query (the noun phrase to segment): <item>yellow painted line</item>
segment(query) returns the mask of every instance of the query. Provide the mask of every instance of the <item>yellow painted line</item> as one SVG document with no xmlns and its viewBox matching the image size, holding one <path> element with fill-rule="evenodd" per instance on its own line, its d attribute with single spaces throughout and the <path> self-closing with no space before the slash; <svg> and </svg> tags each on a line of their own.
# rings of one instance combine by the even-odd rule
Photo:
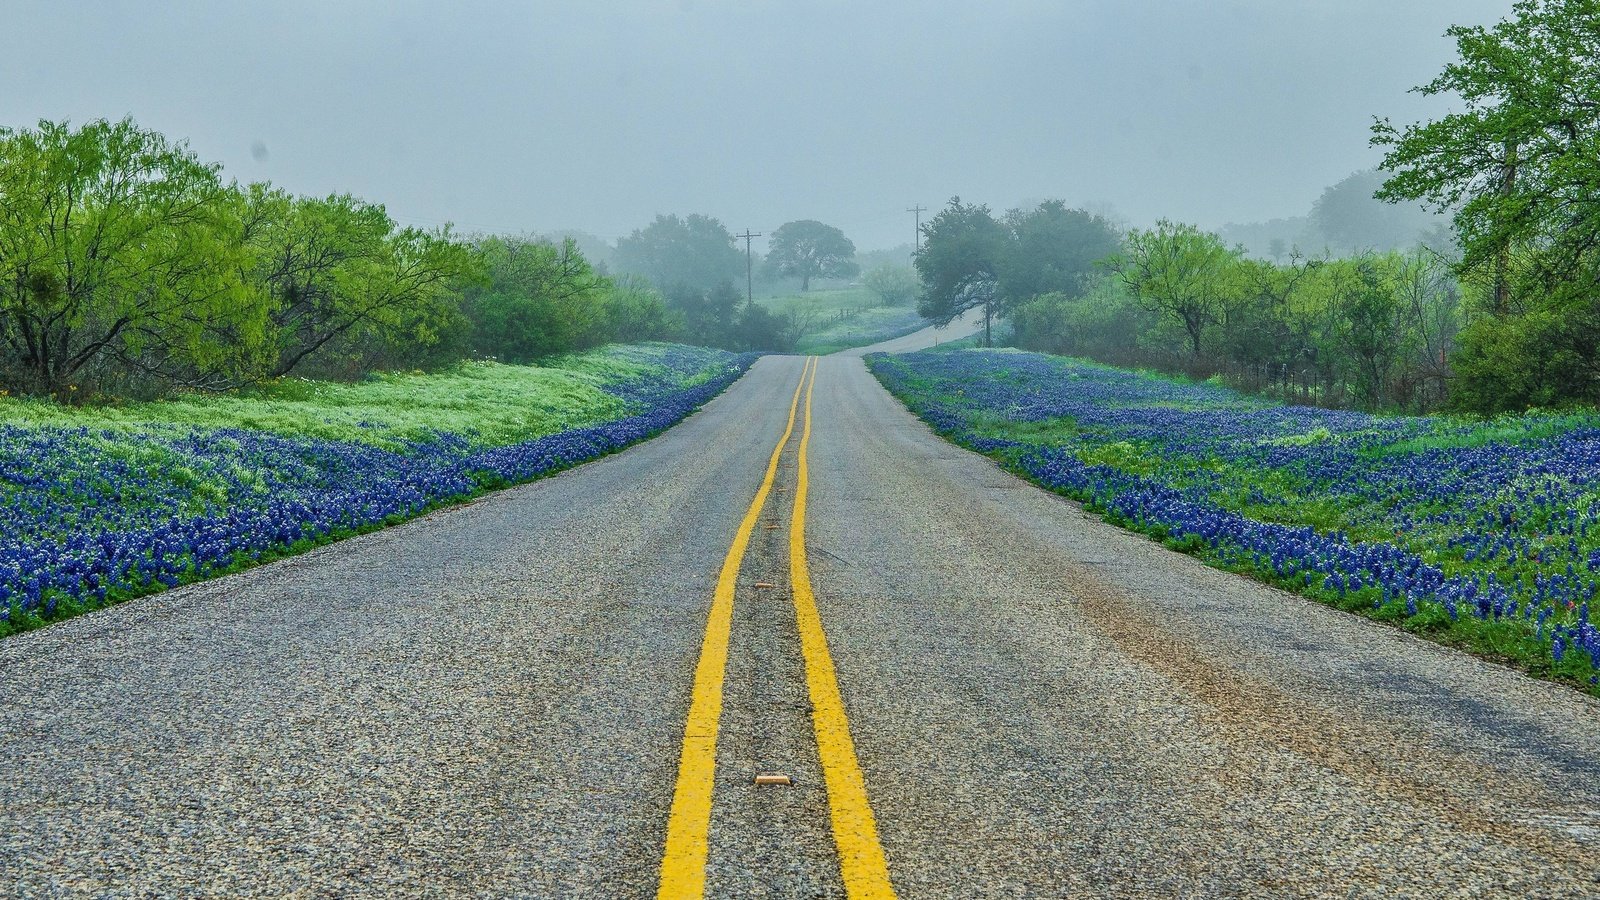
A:
<svg viewBox="0 0 1600 900">
<path fill-rule="evenodd" d="M 719 574 L 701 648 L 684 735 L 678 773 L 661 866 L 657 898 L 698 898 L 703 897 L 715 768 L 716 747 L 737 575 L 759 516 L 773 485 L 782 452 L 793 432 L 799 402 L 808 372 L 813 370 L 816 360 L 808 359 L 791 403 L 786 427 L 772 454 L 763 480 L 739 526 Z"/>
<path fill-rule="evenodd" d="M 805 392 L 804 424 L 798 453 L 797 480 L 790 534 L 791 585 L 812 707 L 814 728 L 829 801 L 831 818 L 842 878 L 849 898 L 894 898 L 885 855 L 880 844 L 861 769 L 857 759 L 835 671 L 817 608 L 809 573 L 804 536 L 808 479 L 808 453 L 812 419 L 812 396 L 817 372 L 814 365 Z"/>
</svg>

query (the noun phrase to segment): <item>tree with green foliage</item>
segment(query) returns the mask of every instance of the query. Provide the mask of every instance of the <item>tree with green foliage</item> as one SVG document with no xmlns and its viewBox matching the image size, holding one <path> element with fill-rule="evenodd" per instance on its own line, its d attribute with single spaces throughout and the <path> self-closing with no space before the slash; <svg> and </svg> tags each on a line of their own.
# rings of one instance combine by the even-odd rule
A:
<svg viewBox="0 0 1600 900">
<path fill-rule="evenodd" d="M 886 306 L 902 306 L 916 299 L 921 290 L 921 284 L 914 270 L 903 266 L 885 263 L 867 272 L 863 279 L 863 285 Z"/>
<path fill-rule="evenodd" d="M 1394 273 L 1380 258 L 1370 254 L 1351 259 L 1333 261 L 1325 265 L 1331 344 L 1348 366 L 1348 381 L 1357 406 L 1366 409 L 1380 409 L 1389 398 L 1389 387 L 1395 362 L 1407 349 L 1406 311 L 1401 304 L 1401 296 L 1390 279 Z"/>
<path fill-rule="evenodd" d="M 470 348 L 474 354 L 515 363 L 528 363 L 553 354 L 585 349 L 607 342 L 611 332 L 605 301 L 610 288 L 608 281 L 593 270 L 571 237 L 559 243 L 496 236 L 479 239 L 474 247 L 487 276 L 479 283 L 468 283 L 462 293 L 462 306 L 471 326 Z"/>
<path fill-rule="evenodd" d="M 758 304 L 747 304 L 740 307 L 735 320 L 733 344 L 728 349 L 785 353 L 793 351 L 799 335 L 799 328 L 791 316 L 773 312 Z"/>
<path fill-rule="evenodd" d="M 924 287 L 917 311 L 938 325 L 945 325 L 972 309 L 982 309 L 985 323 L 985 346 L 992 346 L 992 321 L 1005 313 L 1005 298 L 1000 292 L 998 278 L 1008 251 L 1008 234 L 1004 226 L 993 217 L 986 205 L 963 203 L 956 197 L 923 227 L 923 244 L 913 260 Z"/>
<path fill-rule="evenodd" d="M 1514 391 L 1514 395 L 1549 404 L 1600 401 L 1600 351 L 1588 324 L 1600 318 L 1600 155 L 1595 152 L 1600 116 L 1600 0 L 1518 0 L 1512 16 L 1491 27 L 1455 26 L 1446 33 L 1456 41 L 1459 58 L 1418 92 L 1427 95 L 1453 94 L 1460 98 L 1461 109 L 1430 122 L 1397 128 L 1384 119 L 1373 124 L 1373 143 L 1388 149 L 1382 166 L 1393 173 L 1378 195 L 1386 200 L 1423 200 L 1442 212 L 1452 212 L 1461 255 L 1459 271 L 1481 293 L 1487 321 L 1473 321 L 1462 335 L 1461 395 L 1493 407 L 1496 387 L 1522 383 L 1523 372 L 1545 372 L 1558 390 Z"/>
<path fill-rule="evenodd" d="M 434 232 L 398 227 L 383 207 L 340 194 L 324 198 L 294 198 L 267 185 L 251 186 L 248 240 L 257 261 L 251 277 L 267 290 L 277 352 L 268 373 L 276 377 L 292 373 L 314 356 L 339 350 L 353 358 L 349 367 L 333 365 L 334 371 L 363 370 L 363 344 L 398 340 L 422 347 L 435 343 L 460 314 L 452 287 L 461 278 L 478 272 L 477 261 L 467 247 L 453 240 L 447 228 Z"/>
<path fill-rule="evenodd" d="M 1117 253 L 1121 248 L 1121 236 L 1118 230 L 1102 217 L 1080 209 L 1069 208 L 1060 200 L 1048 200 L 1031 209 L 1013 209 L 1005 215 L 1004 224 L 1010 232 L 1010 240 L 998 278 L 1002 293 L 1015 302 L 1048 293 L 1057 293 L 1072 297 L 1082 293 L 1096 270 L 1096 263 Z"/>
<path fill-rule="evenodd" d="M 756 304 L 746 304 L 743 293 L 730 281 L 726 281 L 704 292 L 680 284 L 666 291 L 667 303 L 682 323 L 681 337 L 689 343 L 737 351 L 758 350 L 785 352 L 792 349 L 797 336 L 797 328 L 791 316 L 775 314 Z"/>
<path fill-rule="evenodd" d="M 125 119 L 118 122 L 97 120 L 75 129 L 64 123 L 41 121 L 35 129 L 0 129 L 0 374 L 26 391 L 67 397 L 85 377 L 108 381 L 128 373 L 160 371 L 201 386 L 230 383 L 258 367 L 268 331 L 265 305 L 255 301 L 242 273 L 248 265 L 240 238 L 242 205 L 236 191 L 221 182 L 217 166 L 200 162 L 188 148 Z"/>
<path fill-rule="evenodd" d="M 1226 246 L 1218 236 L 1191 225 L 1161 220 L 1154 229 L 1130 231 L 1122 252 L 1108 263 L 1132 296 L 1152 309 L 1179 321 L 1188 339 L 1191 362 L 1198 365 L 1202 355 L 1202 343 L 1207 329 L 1221 322 L 1228 306 L 1238 292 L 1238 282 L 1231 276 L 1242 253 Z"/>
<path fill-rule="evenodd" d="M 604 302 L 608 324 L 608 340 L 622 343 L 665 340 L 682 330 L 682 322 L 668 308 L 662 295 L 643 276 L 621 275 L 610 279 Z"/>
<path fill-rule="evenodd" d="M 718 288 L 722 283 L 743 278 L 746 264 L 744 253 L 734 246 L 733 237 L 718 219 L 692 214 L 682 218 L 675 215 L 658 215 L 650 225 L 618 240 L 613 260 L 617 271 L 642 275 L 648 278 L 660 289 L 670 295 L 679 288 L 703 294 Z"/>
<path fill-rule="evenodd" d="M 800 278 L 802 293 L 808 290 L 812 278 L 848 278 L 860 273 L 855 260 L 855 246 L 838 228 L 813 220 L 799 220 L 786 223 L 774 231 L 770 238 L 764 265 L 769 274 Z"/>
</svg>

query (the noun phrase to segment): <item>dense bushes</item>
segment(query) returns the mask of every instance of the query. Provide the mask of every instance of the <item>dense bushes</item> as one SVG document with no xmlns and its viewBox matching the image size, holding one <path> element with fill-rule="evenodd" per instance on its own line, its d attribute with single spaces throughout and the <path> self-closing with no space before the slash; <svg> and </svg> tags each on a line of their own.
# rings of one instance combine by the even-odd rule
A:
<svg viewBox="0 0 1600 900">
<path fill-rule="evenodd" d="M 610 279 L 590 265 L 574 244 L 501 237 L 460 238 L 446 229 L 401 228 L 381 206 L 346 195 L 299 198 L 271 185 L 226 182 L 218 166 L 201 162 L 188 148 L 126 119 L 78 126 L 43 121 L 35 129 L 0 129 L 0 391 L 75 399 L 96 394 L 152 395 L 177 387 L 222 390 L 289 374 L 351 379 L 378 369 L 433 369 L 472 355 L 522 361 L 618 341 L 697 337 L 657 291 L 634 279 Z M 740 331 L 719 346 L 738 346 Z"/>
<path fill-rule="evenodd" d="M 915 260 L 924 285 L 918 309 L 936 321 L 947 321 L 968 309 L 981 308 L 987 318 L 1008 317 L 1014 342 L 1025 349 L 1088 357 L 1117 365 L 1150 367 L 1204 377 L 1220 375 L 1251 390 L 1273 393 L 1299 401 L 1333 406 L 1435 408 L 1445 400 L 1448 361 L 1463 323 L 1461 296 L 1448 263 L 1426 250 L 1307 260 L 1296 254 L 1281 264 L 1253 258 L 1195 226 L 1167 222 L 1121 235 L 1103 219 L 1052 200 L 995 219 L 986 207 L 954 201 L 923 229 L 926 240 Z"/>
</svg>

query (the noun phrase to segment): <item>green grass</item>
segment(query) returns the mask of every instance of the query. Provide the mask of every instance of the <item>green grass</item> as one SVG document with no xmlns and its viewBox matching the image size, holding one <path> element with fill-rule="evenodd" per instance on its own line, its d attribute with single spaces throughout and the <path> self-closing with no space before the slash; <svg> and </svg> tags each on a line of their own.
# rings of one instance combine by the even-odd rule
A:
<svg viewBox="0 0 1600 900">
<path fill-rule="evenodd" d="M 968 353 L 942 347 L 911 356 L 869 357 L 869 367 L 892 391 L 946 436 L 989 455 L 1017 474 L 1074 498 L 1113 524 L 1148 534 L 1170 548 L 1197 555 L 1211 564 L 1261 580 L 1600 695 L 1600 673 L 1578 649 L 1555 661 L 1549 629 L 1530 620 L 1529 609 L 1541 609 L 1551 625 L 1577 626 L 1583 601 L 1595 598 L 1592 560 L 1600 499 L 1588 450 L 1600 412 L 1538 412 L 1488 419 L 1446 416 L 1415 417 L 1306 411 L 1189 380 L 1120 370 L 1079 360 L 1007 351 Z M 1233 540 L 1174 532 L 1157 509 L 1124 515 L 1116 501 L 1150 485 L 1180 493 L 1181 501 L 1267 523 L 1398 548 L 1444 576 L 1500 586 L 1520 604 L 1509 615 L 1479 618 L 1457 593 L 1458 618 L 1451 618 L 1438 595 L 1417 597 L 1415 611 L 1372 588 L 1327 587 L 1326 572 L 1298 564 L 1276 570 L 1265 553 Z M 1555 577 L 1576 585 L 1575 593 L 1536 598 L 1535 585 Z M 1049 473 L 1076 471 L 1065 457 L 1092 471 L 1084 482 Z"/>
<path fill-rule="evenodd" d="M 468 436 L 482 446 L 499 446 L 614 419 L 625 413 L 623 400 L 603 391 L 600 386 L 633 379 L 658 369 L 667 352 L 686 350 L 662 344 L 616 346 L 550 360 L 541 365 L 507 365 L 490 362 L 466 362 L 446 372 L 430 374 L 381 374 L 353 384 L 287 378 L 231 394 L 191 394 L 165 400 L 72 408 L 48 402 L 0 398 L 0 422 L 22 425 L 45 425 L 136 432 L 157 425 L 255 429 L 282 435 L 354 441 L 389 447 L 442 432 Z M 690 385 L 711 376 L 710 364 L 685 380 Z"/>
</svg>

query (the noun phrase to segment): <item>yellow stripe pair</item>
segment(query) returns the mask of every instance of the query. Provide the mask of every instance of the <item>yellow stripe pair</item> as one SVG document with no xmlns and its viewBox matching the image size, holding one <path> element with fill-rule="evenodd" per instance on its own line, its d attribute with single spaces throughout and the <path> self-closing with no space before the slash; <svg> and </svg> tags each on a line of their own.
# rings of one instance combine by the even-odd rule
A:
<svg viewBox="0 0 1600 900">
<path fill-rule="evenodd" d="M 704 895 L 717 740 L 737 576 L 754 529 L 774 483 L 781 455 L 792 434 L 803 394 L 804 402 L 803 427 L 798 451 L 797 478 L 789 539 L 791 586 L 813 712 L 813 722 L 827 793 L 842 879 L 850 898 L 886 898 L 894 895 L 865 787 L 813 593 L 806 556 L 804 533 L 808 478 L 808 454 L 817 359 L 809 357 L 791 403 L 787 425 L 771 456 L 763 481 L 738 528 L 719 575 L 698 662 L 660 873 L 658 898 L 700 898 Z"/>
</svg>

